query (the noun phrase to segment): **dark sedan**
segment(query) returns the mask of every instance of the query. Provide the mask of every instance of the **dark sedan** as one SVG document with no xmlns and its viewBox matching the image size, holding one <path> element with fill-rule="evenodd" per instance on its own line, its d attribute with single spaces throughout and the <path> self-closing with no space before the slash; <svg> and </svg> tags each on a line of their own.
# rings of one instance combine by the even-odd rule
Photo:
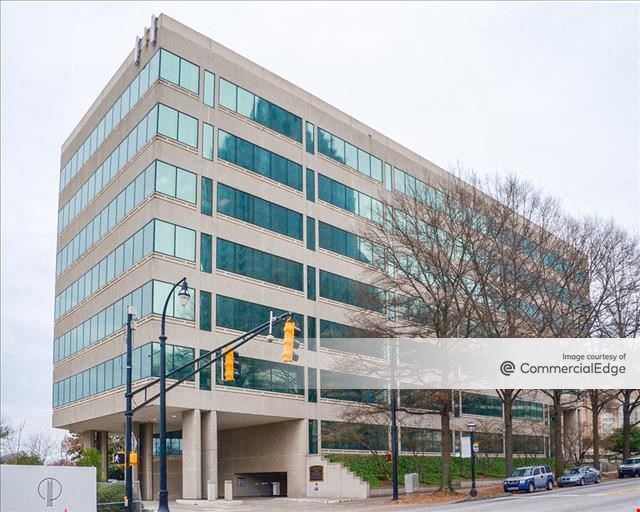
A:
<svg viewBox="0 0 640 512">
<path fill-rule="evenodd" d="M 589 466 L 577 467 L 566 470 L 562 476 L 557 481 L 558 486 L 562 487 L 574 485 L 578 485 L 582 486 L 588 483 L 599 483 L 601 479 L 601 473 L 596 469 Z"/>
</svg>

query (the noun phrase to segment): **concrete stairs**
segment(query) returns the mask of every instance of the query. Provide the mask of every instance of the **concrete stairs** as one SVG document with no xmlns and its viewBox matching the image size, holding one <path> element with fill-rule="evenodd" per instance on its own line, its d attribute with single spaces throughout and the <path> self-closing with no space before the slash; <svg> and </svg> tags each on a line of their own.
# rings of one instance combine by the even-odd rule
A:
<svg viewBox="0 0 640 512">
<path fill-rule="evenodd" d="M 368 498 L 370 493 L 369 484 L 356 475 L 347 468 L 338 462 L 329 462 L 323 455 L 309 455 L 307 458 L 307 476 L 309 476 L 309 468 L 313 466 L 323 466 L 323 480 L 314 482 L 307 480 L 307 497 L 312 498 L 353 499 L 363 499 Z"/>
</svg>

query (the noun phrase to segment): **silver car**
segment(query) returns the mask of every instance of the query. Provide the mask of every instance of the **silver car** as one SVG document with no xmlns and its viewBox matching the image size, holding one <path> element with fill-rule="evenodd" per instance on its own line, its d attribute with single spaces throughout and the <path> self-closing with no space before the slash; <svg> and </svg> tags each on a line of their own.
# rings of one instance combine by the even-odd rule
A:
<svg viewBox="0 0 640 512">
<path fill-rule="evenodd" d="M 557 481 L 558 486 L 561 487 L 576 485 L 582 486 L 588 483 L 599 483 L 601 479 L 601 475 L 600 471 L 590 466 L 585 466 L 583 467 L 577 467 L 566 470 L 562 476 Z"/>
</svg>

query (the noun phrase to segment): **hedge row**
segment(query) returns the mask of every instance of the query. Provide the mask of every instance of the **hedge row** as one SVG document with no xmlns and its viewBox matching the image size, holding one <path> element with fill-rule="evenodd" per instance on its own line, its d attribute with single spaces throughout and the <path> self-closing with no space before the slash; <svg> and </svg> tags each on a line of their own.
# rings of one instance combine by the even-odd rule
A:
<svg viewBox="0 0 640 512">
<path fill-rule="evenodd" d="M 360 455 L 328 454 L 326 458 L 332 462 L 340 462 L 351 471 L 373 487 L 383 487 L 390 481 L 391 464 L 386 462 L 383 455 Z M 404 473 L 418 473 L 420 482 L 427 485 L 439 485 L 441 476 L 441 456 L 400 456 L 398 463 L 399 482 L 404 485 Z M 504 478 L 506 470 L 505 458 L 501 457 L 485 456 L 477 457 L 476 472 L 477 478 L 492 478 L 499 479 Z M 452 480 L 471 479 L 471 460 L 467 458 L 451 457 Z M 513 468 L 534 464 L 552 464 L 552 460 L 544 458 L 513 458 Z"/>
</svg>

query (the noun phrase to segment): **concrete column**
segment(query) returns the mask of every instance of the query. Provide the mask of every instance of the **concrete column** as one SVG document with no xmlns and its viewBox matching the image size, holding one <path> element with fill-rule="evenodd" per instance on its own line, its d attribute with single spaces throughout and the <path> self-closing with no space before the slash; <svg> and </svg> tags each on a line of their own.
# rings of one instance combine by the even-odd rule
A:
<svg viewBox="0 0 640 512">
<path fill-rule="evenodd" d="M 84 450 L 95 447 L 95 431 L 91 430 L 86 431 L 82 432 L 81 436 L 82 448 Z"/>
<path fill-rule="evenodd" d="M 104 431 L 99 431 L 97 434 L 97 448 L 100 453 L 101 457 L 101 476 L 104 481 L 108 480 L 107 479 L 108 457 L 108 432 Z"/>
<path fill-rule="evenodd" d="M 182 420 L 182 495 L 183 499 L 200 499 L 202 495 L 202 465 L 201 442 L 201 415 L 199 409 L 183 411 Z"/>
<path fill-rule="evenodd" d="M 203 498 L 207 499 L 207 488 L 209 480 L 213 482 L 214 498 L 218 498 L 218 442 L 217 411 L 203 411 L 201 414 L 202 454 L 202 494 Z"/>
<path fill-rule="evenodd" d="M 153 423 L 145 423 L 140 425 L 140 437 L 138 442 L 139 448 L 139 475 L 141 487 L 142 500 L 154 500 L 153 483 Z"/>
</svg>

